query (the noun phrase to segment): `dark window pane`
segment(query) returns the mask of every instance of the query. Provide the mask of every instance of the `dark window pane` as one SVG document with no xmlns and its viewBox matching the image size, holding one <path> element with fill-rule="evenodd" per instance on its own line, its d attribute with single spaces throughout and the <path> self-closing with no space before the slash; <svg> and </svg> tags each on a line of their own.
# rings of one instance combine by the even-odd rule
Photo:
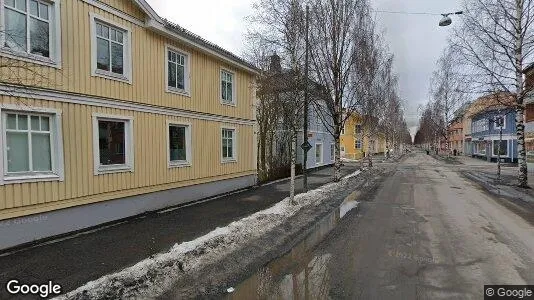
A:
<svg viewBox="0 0 534 300">
<path fill-rule="evenodd" d="M 15 7 L 15 0 L 5 0 L 4 3 L 6 6 Z"/>
<path fill-rule="evenodd" d="M 18 115 L 18 129 L 21 130 L 27 130 L 28 128 L 28 115 Z"/>
<path fill-rule="evenodd" d="M 186 146 L 186 128 L 182 126 L 170 126 L 169 130 L 170 152 L 170 161 L 187 161 Z"/>
<path fill-rule="evenodd" d="M 112 66 L 112 71 L 113 73 L 122 74 L 124 73 L 123 66 L 123 46 L 119 44 L 113 43 L 111 43 Z"/>
<path fill-rule="evenodd" d="M 17 115 L 13 114 L 8 114 L 7 117 L 7 129 L 17 129 Z"/>
<path fill-rule="evenodd" d="M 49 42 L 49 23 L 32 18 L 30 20 L 30 53 L 40 55 L 46 57 L 50 57 Z"/>
<path fill-rule="evenodd" d="M 16 0 L 16 8 L 23 11 L 26 11 L 26 0 Z"/>
<path fill-rule="evenodd" d="M 226 93 L 226 83 L 223 81 L 221 84 L 221 95 L 222 99 L 226 101 L 227 100 Z"/>
<path fill-rule="evenodd" d="M 177 88 L 182 89 L 186 88 L 185 87 L 184 69 L 184 67 L 180 65 L 178 65 L 177 68 Z"/>
<path fill-rule="evenodd" d="M 39 3 L 39 17 L 43 19 L 48 20 L 48 6 L 42 3 Z"/>
<path fill-rule="evenodd" d="M 227 85 L 226 92 L 227 96 L 226 100 L 229 102 L 230 102 L 234 101 L 232 99 L 232 83 L 227 83 Z"/>
<path fill-rule="evenodd" d="M 176 80 L 176 64 L 172 62 L 168 62 L 168 86 L 171 87 L 176 88 L 177 85 Z"/>
<path fill-rule="evenodd" d="M 507 155 L 507 148 L 508 144 L 506 140 L 503 140 L 502 142 L 501 140 L 500 155 Z M 493 142 L 494 150 L 494 154 L 497 155 L 498 155 L 499 151 L 499 141 L 497 140 Z"/>
<path fill-rule="evenodd" d="M 39 131 L 40 129 L 40 123 L 39 116 L 32 116 L 31 119 L 31 129 L 34 131 Z"/>
<path fill-rule="evenodd" d="M 106 39 L 97 38 L 97 68 L 101 70 L 109 71 L 110 69 L 109 45 L 109 41 L 105 40 Z"/>
<path fill-rule="evenodd" d="M 31 0 L 30 3 L 30 14 L 34 16 L 38 16 L 38 2 L 36 1 Z"/>
<path fill-rule="evenodd" d="M 99 139 L 100 161 L 100 165 L 106 165 L 125 164 L 125 122 L 105 121 L 99 121 Z"/>
<path fill-rule="evenodd" d="M 5 36 L 6 34 L 5 46 L 17 51 L 27 51 L 26 34 L 26 16 L 23 14 L 6 8 L 5 13 Z"/>
</svg>

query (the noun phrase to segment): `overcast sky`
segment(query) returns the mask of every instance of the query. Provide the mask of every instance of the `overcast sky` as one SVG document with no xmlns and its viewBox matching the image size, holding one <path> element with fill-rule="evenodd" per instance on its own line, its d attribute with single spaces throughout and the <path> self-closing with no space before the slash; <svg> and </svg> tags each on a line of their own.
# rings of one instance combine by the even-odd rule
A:
<svg viewBox="0 0 534 300">
<path fill-rule="evenodd" d="M 406 119 L 410 126 L 417 126 L 417 107 L 427 102 L 428 98 L 429 79 L 441 52 L 447 45 L 446 39 L 451 27 L 438 27 L 440 16 L 422 15 L 377 13 L 375 15 L 386 36 L 386 40 L 396 57 L 395 68 L 400 80 L 400 89 L 401 97 L 405 100 L 406 112 Z M 244 35 L 246 31 L 244 18 L 252 13 L 252 4 L 254 0 L 206 0 L 186 1 L 148 0 L 158 14 L 215 43 L 237 54 L 241 54 L 243 49 Z M 461 0 L 438 1 L 434 0 L 372 0 L 375 10 L 435 13 L 440 13 L 454 11 L 460 9 Z"/>
</svg>

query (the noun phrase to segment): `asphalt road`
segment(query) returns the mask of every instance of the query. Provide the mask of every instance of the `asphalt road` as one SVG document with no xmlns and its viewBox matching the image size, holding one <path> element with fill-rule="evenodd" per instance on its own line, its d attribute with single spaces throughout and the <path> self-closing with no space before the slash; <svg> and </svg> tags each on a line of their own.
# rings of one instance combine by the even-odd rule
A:
<svg viewBox="0 0 534 300">
<path fill-rule="evenodd" d="M 457 173 L 457 167 L 445 164 L 421 153 L 415 153 L 400 163 L 394 175 L 385 180 L 378 192 L 371 199 L 361 199 L 360 210 L 348 213 L 327 238 L 318 245 L 308 258 L 306 271 L 292 273 L 291 264 L 287 264 L 288 271 L 276 288 L 279 295 L 303 294 L 298 288 L 305 289 L 306 298 L 317 299 L 484 299 L 483 286 L 489 284 L 534 284 L 534 226 L 500 204 L 497 200 Z"/>
<path fill-rule="evenodd" d="M 84 234 L 68 236 L 57 240 L 22 249 L 13 253 L 0 254 L 0 299 L 9 299 L 14 298 L 6 292 L 6 282 L 16 278 L 22 283 L 46 283 L 50 280 L 62 286 L 62 291 L 67 292 L 107 274 L 119 271 L 157 253 L 168 251 L 174 244 L 192 240 L 217 228 L 269 207 L 288 196 L 289 192 L 289 180 L 281 181 L 229 195 L 210 201 L 169 211 L 148 214 L 109 226 L 95 229 Z M 331 181 L 333 171 L 331 167 L 311 172 L 309 179 L 310 188 L 314 189 Z M 346 164 L 342 169 L 342 174 L 346 175 L 353 172 L 359 168 L 359 164 Z M 298 193 L 302 191 L 302 178 L 298 178 L 296 185 Z M 35 299 L 39 297 L 20 297 L 27 299 Z"/>
</svg>

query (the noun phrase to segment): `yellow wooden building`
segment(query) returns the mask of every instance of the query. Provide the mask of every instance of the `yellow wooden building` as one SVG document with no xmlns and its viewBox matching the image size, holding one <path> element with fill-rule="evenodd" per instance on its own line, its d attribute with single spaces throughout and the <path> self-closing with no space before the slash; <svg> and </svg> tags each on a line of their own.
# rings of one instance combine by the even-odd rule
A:
<svg viewBox="0 0 534 300">
<path fill-rule="evenodd" d="M 162 18 L 143 0 L 2 0 L 0 20 L 5 31 L 1 36 L 0 59 L 1 64 L 0 107 L 2 137 L 0 141 L 0 249 L 76 230 L 250 186 L 256 182 L 255 92 L 254 85 L 256 69 L 235 55 Z"/>
<path fill-rule="evenodd" d="M 362 124 L 362 117 L 356 113 L 352 113 L 348 118 L 342 131 L 340 139 L 341 157 L 346 159 L 357 160 L 362 158 L 368 150 L 373 155 L 385 152 L 386 146 L 385 134 L 381 132 L 374 134 L 370 137 L 368 137 L 367 130 Z"/>
</svg>

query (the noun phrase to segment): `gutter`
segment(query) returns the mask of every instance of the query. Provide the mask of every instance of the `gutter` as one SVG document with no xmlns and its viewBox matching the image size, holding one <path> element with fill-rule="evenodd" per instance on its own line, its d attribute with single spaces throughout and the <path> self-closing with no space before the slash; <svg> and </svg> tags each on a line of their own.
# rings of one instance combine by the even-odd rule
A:
<svg viewBox="0 0 534 300">
<path fill-rule="evenodd" d="M 185 44 L 203 52 L 209 54 L 222 60 L 227 63 L 246 71 L 251 74 L 255 75 L 259 75 L 259 70 L 255 68 L 251 65 L 246 65 L 235 60 L 227 56 L 233 55 L 231 54 L 225 55 L 212 49 L 202 43 L 198 43 L 175 32 L 164 26 L 164 24 L 157 21 L 153 19 L 146 20 L 146 27 L 162 35 L 179 41 Z M 214 45 L 215 48 L 219 46 Z"/>
</svg>

